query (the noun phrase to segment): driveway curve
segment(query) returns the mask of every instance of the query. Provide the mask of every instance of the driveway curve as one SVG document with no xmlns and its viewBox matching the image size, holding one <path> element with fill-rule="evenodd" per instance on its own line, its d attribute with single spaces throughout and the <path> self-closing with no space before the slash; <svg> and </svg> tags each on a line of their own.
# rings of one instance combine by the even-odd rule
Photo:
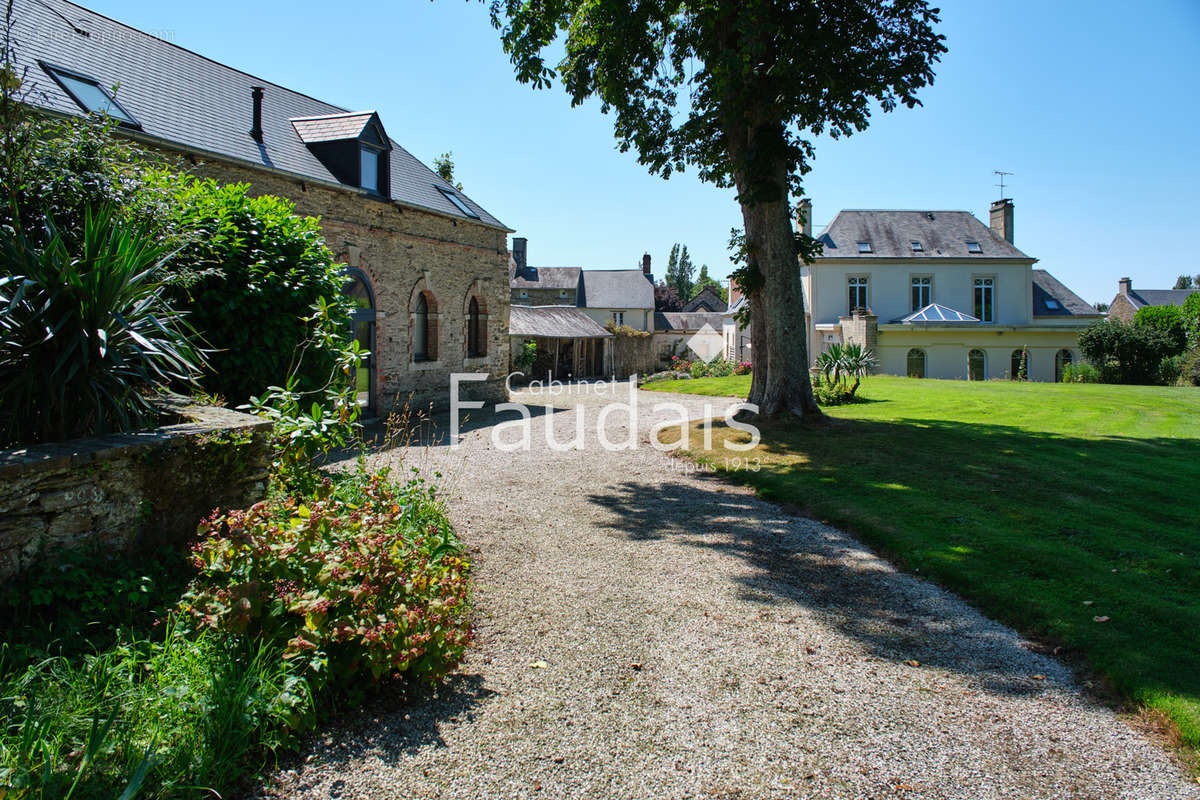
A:
<svg viewBox="0 0 1200 800">
<path fill-rule="evenodd" d="M 441 473 L 454 522 L 473 553 L 477 642 L 459 671 L 434 694 L 403 705 L 370 709 L 351 725 L 316 736 L 296 769 L 275 774 L 257 794 L 293 798 L 1003 798 L 1200 798 L 1200 788 L 1162 748 L 1080 690 L 1068 669 L 946 591 L 897 570 L 844 532 L 793 515 L 647 445 L 651 426 L 681 412 L 652 406 L 675 402 L 693 417 L 723 412 L 728 400 L 638 392 L 637 449 L 610 451 L 598 446 L 597 424 L 604 405 L 627 397 L 575 386 L 554 396 L 525 392 L 514 398 L 533 407 L 531 450 L 505 453 L 492 441 L 497 421 L 484 410 L 468 421 L 459 446 L 414 447 L 374 457 Z M 608 441 L 628 440 L 629 415 L 613 411 L 602 422 Z M 545 427 L 565 444 L 582 423 L 586 437 L 580 446 L 547 447 Z M 500 443 L 514 442 L 517 430 L 500 432 Z"/>
</svg>

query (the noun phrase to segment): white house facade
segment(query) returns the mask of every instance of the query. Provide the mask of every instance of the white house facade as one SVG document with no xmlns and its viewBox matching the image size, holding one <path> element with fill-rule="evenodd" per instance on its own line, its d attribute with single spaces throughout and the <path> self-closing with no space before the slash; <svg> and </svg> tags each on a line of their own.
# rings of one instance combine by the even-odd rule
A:
<svg viewBox="0 0 1200 800">
<path fill-rule="evenodd" d="M 1078 332 L 1102 315 L 1047 272 L 1033 267 L 1035 260 L 1013 245 L 1013 205 L 1010 199 L 992 203 L 989 228 L 966 211 L 842 210 L 818 237 L 824 253 L 800 271 L 808 310 L 809 354 L 814 358 L 832 343 L 860 343 L 874 350 L 879 360 L 878 372 L 916 377 L 978 380 L 1016 377 L 1025 352 L 1027 379 L 1039 381 L 1059 380 L 1064 366 L 1080 359 Z M 811 216 L 806 205 L 800 209 L 801 216 Z"/>
</svg>

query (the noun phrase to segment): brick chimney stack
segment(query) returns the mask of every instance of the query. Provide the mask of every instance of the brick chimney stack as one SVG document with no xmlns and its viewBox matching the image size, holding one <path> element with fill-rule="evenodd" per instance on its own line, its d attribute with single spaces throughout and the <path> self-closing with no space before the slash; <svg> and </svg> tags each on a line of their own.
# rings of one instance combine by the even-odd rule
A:
<svg viewBox="0 0 1200 800">
<path fill-rule="evenodd" d="M 1128 295 L 1132 289 L 1132 283 L 1131 278 L 1127 277 L 1120 278 L 1118 283 L 1120 295 Z"/>
<path fill-rule="evenodd" d="M 729 278 L 728 281 L 728 307 L 732 308 L 732 306 L 743 296 L 740 288 L 733 278 Z"/>
<path fill-rule="evenodd" d="M 527 266 L 527 238 L 521 237 L 514 237 L 512 241 L 512 256 L 518 271 L 524 270 Z"/>
<path fill-rule="evenodd" d="M 993 201 L 990 207 L 990 229 L 1011 244 L 1014 242 L 1013 221 L 1013 203 L 1010 198 Z"/>
<path fill-rule="evenodd" d="M 650 254 L 644 254 L 642 258 L 642 270 L 646 279 L 652 283 L 653 285 L 654 281 L 651 269 L 651 258 Z"/>
<path fill-rule="evenodd" d="M 805 236 L 812 237 L 812 206 L 811 201 L 807 198 L 803 198 L 798 202 L 796 210 L 796 217 L 797 225 L 802 231 Z"/>
</svg>

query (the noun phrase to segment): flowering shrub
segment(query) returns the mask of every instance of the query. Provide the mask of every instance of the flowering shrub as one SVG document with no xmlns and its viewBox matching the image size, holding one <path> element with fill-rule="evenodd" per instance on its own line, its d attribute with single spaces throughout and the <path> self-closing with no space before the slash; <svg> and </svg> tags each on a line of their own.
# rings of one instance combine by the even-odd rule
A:
<svg viewBox="0 0 1200 800">
<path fill-rule="evenodd" d="M 733 374 L 739 376 L 751 374 L 752 370 L 752 363 L 743 361 L 735 365 Z"/>
<path fill-rule="evenodd" d="M 686 372 L 690 373 L 692 369 L 692 362 L 677 355 L 671 356 L 670 368 L 672 371 L 681 372 Z"/>
<path fill-rule="evenodd" d="M 199 574 L 183 598 L 181 610 L 201 626 L 280 643 L 286 658 L 303 667 L 314 684 L 341 688 L 397 676 L 436 679 L 457 665 L 472 634 L 467 618 L 469 568 L 456 537 L 432 488 L 416 478 L 401 486 L 388 480 L 386 470 L 326 485 L 303 505 L 292 498 L 275 497 L 245 510 L 216 514 L 202 523 L 193 559 Z"/>
<path fill-rule="evenodd" d="M 697 360 L 690 365 L 690 373 L 693 378 L 710 377 L 726 377 L 735 374 L 735 369 L 734 365 L 723 358 L 719 357 L 707 362 Z"/>
</svg>

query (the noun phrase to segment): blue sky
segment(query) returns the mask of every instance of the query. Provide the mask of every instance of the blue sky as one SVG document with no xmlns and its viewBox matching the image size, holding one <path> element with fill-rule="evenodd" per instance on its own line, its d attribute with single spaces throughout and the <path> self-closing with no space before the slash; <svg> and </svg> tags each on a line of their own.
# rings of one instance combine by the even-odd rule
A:
<svg viewBox="0 0 1200 800">
<path fill-rule="evenodd" d="M 949 47 L 921 108 L 876 115 L 868 131 L 845 140 L 818 140 L 815 166 L 805 183 L 818 229 L 842 208 L 966 209 L 986 221 L 988 203 L 999 195 L 992 169 L 1010 170 L 1008 195 L 1014 198 L 1016 244 L 1089 301 L 1112 299 L 1118 277 L 1131 274 L 1135 287 L 1168 288 L 1179 273 L 1200 274 L 1200 109 L 1194 86 L 1200 70 L 1200 4 L 1194 0 L 989 2 L 957 0 L 943 4 L 942 31 Z M 703 184 L 690 172 L 662 181 L 615 148 L 610 122 L 593 103 L 573 110 L 560 87 L 538 92 L 517 83 L 482 4 L 465 0 L 407 0 L 338 4 L 275 0 L 174 3 L 145 0 L 87 0 L 85 6 L 271 81 L 352 109 L 377 108 L 391 136 L 428 164 L 438 153 L 451 150 L 465 191 L 529 241 L 531 264 L 630 268 L 648 251 L 661 278 L 672 242 L 686 242 L 694 259 L 720 277 L 728 273 L 727 232 L 742 221 L 731 192 Z"/>
</svg>

